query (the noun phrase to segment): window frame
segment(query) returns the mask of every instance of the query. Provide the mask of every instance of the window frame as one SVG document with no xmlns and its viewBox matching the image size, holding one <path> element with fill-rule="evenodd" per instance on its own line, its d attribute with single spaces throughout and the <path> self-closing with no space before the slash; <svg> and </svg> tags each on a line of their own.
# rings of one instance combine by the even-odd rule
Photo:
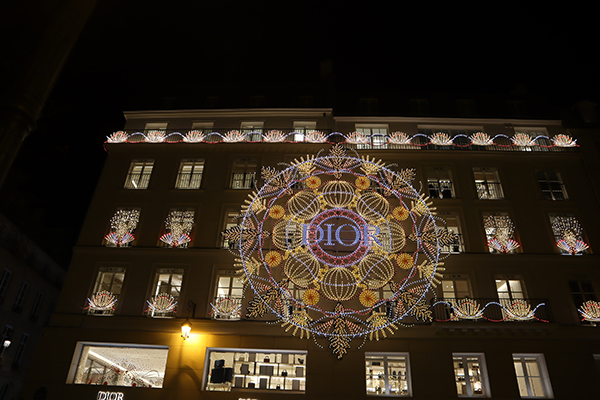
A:
<svg viewBox="0 0 600 400">
<path fill-rule="evenodd" d="M 506 198 L 502 184 L 498 168 L 494 167 L 473 167 L 473 177 L 475 185 L 475 189 L 479 200 L 501 200 Z M 477 178 L 477 174 L 481 174 L 482 179 Z M 491 177 L 487 178 L 489 174 Z M 494 188 L 491 191 L 490 188 Z"/>
<path fill-rule="evenodd" d="M 561 173 L 551 169 L 545 168 L 535 169 L 535 174 L 536 180 L 540 189 L 543 200 L 556 201 L 562 201 L 569 200 L 568 194 L 565 187 L 564 183 L 562 179 Z M 556 180 L 549 178 L 549 173 L 555 174 Z M 556 198 L 555 193 L 559 192 L 562 194 L 562 198 Z M 540 179 L 540 174 L 543 174 L 545 179 L 543 180 Z M 546 191 L 541 183 L 545 183 L 547 186 Z M 557 191 L 557 187 L 561 189 Z"/>
<path fill-rule="evenodd" d="M 131 161 L 127 176 L 123 188 L 130 190 L 143 190 L 148 189 L 154 166 L 154 159 L 136 159 Z"/>
<path fill-rule="evenodd" d="M 23 281 L 20 288 L 12 308 L 12 311 L 18 314 L 20 314 L 23 309 L 23 304 L 29 288 L 29 282 L 25 281 Z"/>
<path fill-rule="evenodd" d="M 230 186 L 230 189 L 239 190 L 250 190 L 256 188 L 257 184 L 257 180 L 258 160 L 255 158 L 238 158 L 233 161 Z M 235 182 L 241 182 L 239 185 Z M 236 175 L 242 175 L 237 177 Z"/>
<path fill-rule="evenodd" d="M 425 177 L 430 198 L 439 199 L 452 199 L 456 197 L 451 168 L 442 166 L 430 166 L 425 168 Z M 435 190 L 431 190 L 431 186 L 435 186 Z M 442 177 L 440 176 L 445 174 L 449 177 Z M 449 196 L 444 196 L 445 191 Z M 437 195 L 433 195 L 435 191 L 437 191 Z M 443 187 L 449 188 L 449 190 Z"/>
<path fill-rule="evenodd" d="M 553 398 L 552 389 L 545 361 L 544 355 L 540 353 L 538 354 L 513 353 L 513 367 L 518 359 L 521 364 L 521 369 L 525 375 L 521 376 L 517 375 L 517 370 L 515 365 L 515 375 L 519 389 L 520 398 Z M 525 363 L 526 358 L 534 358 L 540 375 L 532 378 L 539 378 L 541 382 L 541 386 L 544 393 L 542 396 L 535 396 L 532 394 L 531 383 L 531 377 L 528 373 Z M 523 388 L 521 386 L 519 382 L 520 377 L 524 379 L 526 386 L 527 395 L 523 396 L 521 393 Z"/>
<path fill-rule="evenodd" d="M 182 190 L 196 190 L 201 188 L 205 165 L 205 159 L 181 159 L 180 164 L 175 184 L 175 189 Z M 183 172 L 187 167 L 191 167 L 190 172 Z M 189 175 L 189 179 L 184 179 L 184 176 Z M 200 172 L 196 172 L 195 173 L 196 169 L 200 169 Z"/>
<path fill-rule="evenodd" d="M 481 213 L 482 219 L 482 226 L 484 230 L 485 240 L 485 244 L 490 254 L 516 254 L 522 252 L 522 245 L 519 237 L 517 228 L 512 217 L 511 213 L 506 211 L 485 211 Z M 512 224 L 513 230 L 511 237 L 509 238 L 518 244 L 518 246 L 507 252 L 503 252 L 497 249 L 492 248 L 489 244 L 491 240 L 492 235 L 488 233 L 485 227 L 486 222 L 487 218 L 492 216 L 507 217 Z"/>
<path fill-rule="evenodd" d="M 178 303 L 182 297 L 181 293 L 185 276 L 185 269 L 180 267 L 162 267 L 156 269 L 156 270 L 150 293 L 146 304 L 148 307 L 145 312 L 148 317 L 157 318 L 172 318 L 176 317 L 178 310 L 177 305 L 172 311 L 164 312 L 158 312 L 151 309 L 150 304 L 154 297 L 164 293 L 174 297 L 172 299 Z M 168 275 L 168 280 L 166 284 L 168 291 L 163 290 L 161 275 Z M 177 275 L 181 276 L 180 277 L 179 285 L 173 285 L 173 277 Z"/>
<path fill-rule="evenodd" d="M 12 272 L 9 268 L 5 268 L 3 272 L 2 276 L 0 279 L 0 304 L 2 303 L 5 294 L 9 284 L 12 276 Z"/>
<path fill-rule="evenodd" d="M 408 352 L 365 352 L 365 392 L 367 396 L 383 396 L 412 397 L 412 381 L 410 363 L 410 356 Z M 399 367 L 390 367 L 388 357 L 404 357 L 406 379 L 402 380 L 406 383 L 406 394 L 390 394 L 390 383 L 389 368 L 401 368 Z M 370 369 L 369 361 L 368 357 L 371 357 L 371 360 L 378 359 L 383 360 L 383 373 L 378 374 L 379 378 L 383 375 L 384 383 L 384 393 L 370 393 L 368 384 L 369 380 L 374 380 L 373 375 L 373 369 Z M 401 377 L 401 371 L 399 371 Z M 392 378 L 394 375 L 392 372 Z"/>
<path fill-rule="evenodd" d="M 138 230 L 141 218 L 141 207 L 118 207 L 109 219 L 107 225 L 106 233 L 103 238 L 102 244 L 107 247 L 125 248 L 134 246 L 137 240 L 137 236 L 135 236 L 136 231 Z M 119 212 L 120 211 L 126 212 L 137 211 L 137 221 L 134 228 L 127 233 L 132 236 L 133 240 L 123 243 L 115 244 L 106 238 L 113 233 L 112 226 L 112 221 Z"/>
<path fill-rule="evenodd" d="M 260 142 L 263 140 L 264 128 L 264 121 L 240 121 L 240 130 L 244 137 L 246 141 L 255 142 Z"/>
<path fill-rule="evenodd" d="M 491 397 L 491 394 L 487 369 L 484 353 L 452 353 L 453 361 L 453 366 L 455 378 L 455 384 L 457 384 L 457 396 L 460 398 L 487 398 Z M 473 393 L 472 385 L 467 385 L 466 377 L 471 377 L 477 375 L 470 375 L 469 362 L 469 358 L 476 358 L 479 366 L 479 375 L 482 393 L 480 394 Z M 465 385 L 466 393 L 462 394 L 458 392 L 458 383 L 461 382 L 456 365 L 454 364 L 459 360 L 459 364 L 458 368 L 462 368 Z M 460 366 L 461 362 L 464 366 Z"/>
<path fill-rule="evenodd" d="M 91 297 L 102 291 L 106 290 L 116 297 L 116 306 L 110 309 L 100 310 L 92 309 L 89 305 L 89 297 L 86 303 L 86 315 L 102 316 L 115 315 L 116 313 L 116 309 L 120 303 L 118 298 L 122 295 L 125 282 L 127 267 L 120 267 L 102 266 L 97 269 L 96 277 L 91 291 Z M 122 279 L 119 285 L 120 287 L 118 293 L 114 293 L 113 289 L 117 278 L 117 274 L 122 274 Z M 104 274 L 112 274 L 110 280 L 109 289 L 102 289 L 104 282 Z"/>
<path fill-rule="evenodd" d="M 389 124 L 365 123 L 356 123 L 355 126 L 355 131 L 360 133 L 368 139 L 369 143 L 365 144 L 358 144 L 356 148 L 359 149 L 387 149 L 388 147 Z"/>
<path fill-rule="evenodd" d="M 189 248 L 193 242 L 196 223 L 196 209 L 189 207 L 181 207 L 179 208 L 171 208 L 167 214 L 167 216 L 163 222 L 160 235 L 158 239 L 158 246 L 166 248 Z M 171 217 L 174 212 L 182 212 L 180 221 L 184 221 L 186 224 L 190 222 L 189 220 L 191 217 L 191 226 L 190 230 L 182 229 L 182 236 L 187 234 L 187 242 L 177 244 L 177 246 L 173 246 L 173 241 L 167 242 L 168 238 L 163 238 L 167 235 L 172 233 L 170 226 L 167 226 L 167 220 Z"/>
<path fill-rule="evenodd" d="M 218 268 L 215 272 L 214 286 L 213 295 L 209 302 L 211 308 L 209 312 L 211 319 L 216 320 L 239 321 L 243 317 L 238 313 L 234 314 L 224 315 L 219 314 L 219 304 L 224 301 L 232 301 L 227 303 L 228 310 L 231 306 L 238 307 L 242 306 L 243 300 L 244 285 L 237 279 L 237 270 L 229 268 Z M 227 286 L 221 286 L 222 278 L 227 278 L 228 282 Z"/>
</svg>

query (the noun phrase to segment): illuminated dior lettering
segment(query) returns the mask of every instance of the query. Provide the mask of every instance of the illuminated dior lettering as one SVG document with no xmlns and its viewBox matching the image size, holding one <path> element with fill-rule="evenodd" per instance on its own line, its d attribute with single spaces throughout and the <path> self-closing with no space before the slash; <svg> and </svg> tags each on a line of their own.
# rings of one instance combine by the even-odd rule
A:
<svg viewBox="0 0 600 400">
<path fill-rule="evenodd" d="M 99 391 L 97 396 L 97 400 L 123 400 L 124 393 L 120 392 L 109 392 Z"/>
<path fill-rule="evenodd" d="M 380 227 L 373 225 L 364 225 L 361 234 L 361 230 L 356 224 L 344 224 L 340 225 L 333 231 L 334 224 L 322 224 L 326 227 L 325 231 L 321 226 L 316 226 L 309 224 L 302 224 L 302 245 L 317 244 L 324 246 L 333 246 L 337 244 L 348 247 L 357 245 L 362 238 L 361 246 L 369 246 L 373 241 L 382 247 L 382 244 L 377 237 L 380 233 Z M 354 231 L 354 237 L 350 236 L 342 237 L 342 233 L 348 234 Z M 314 230 L 314 238 L 309 233 L 311 229 Z M 343 229 L 348 226 L 351 229 Z M 326 243 L 322 243 L 324 239 Z M 335 238 L 335 244 L 333 241 Z"/>
</svg>

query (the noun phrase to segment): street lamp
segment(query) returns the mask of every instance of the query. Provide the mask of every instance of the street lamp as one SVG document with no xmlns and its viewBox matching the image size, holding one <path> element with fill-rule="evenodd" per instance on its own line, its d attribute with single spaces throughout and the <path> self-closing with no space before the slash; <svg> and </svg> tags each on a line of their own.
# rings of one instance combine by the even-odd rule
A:
<svg viewBox="0 0 600 400">
<path fill-rule="evenodd" d="M 186 320 L 182 323 L 181 328 L 181 337 L 185 340 L 189 338 L 192 324 L 190 320 L 190 314 L 192 315 L 192 319 L 195 315 L 195 311 L 196 305 L 193 301 L 189 300 L 188 303 L 188 311 Z"/>
</svg>

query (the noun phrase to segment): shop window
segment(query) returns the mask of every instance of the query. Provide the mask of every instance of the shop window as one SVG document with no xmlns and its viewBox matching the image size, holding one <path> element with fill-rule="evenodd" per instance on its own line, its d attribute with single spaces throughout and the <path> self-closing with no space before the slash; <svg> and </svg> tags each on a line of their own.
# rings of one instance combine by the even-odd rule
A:
<svg viewBox="0 0 600 400">
<path fill-rule="evenodd" d="M 239 159 L 234 162 L 232 174 L 231 187 L 233 189 L 250 189 L 255 188 L 256 184 L 257 161 L 253 159 Z"/>
<path fill-rule="evenodd" d="M 73 384 L 154 388 L 162 388 L 166 367 L 168 351 L 168 346 L 157 346 L 93 343 L 78 342 L 74 356 L 72 366 L 66 383 Z"/>
<path fill-rule="evenodd" d="M 357 149 L 382 149 L 387 148 L 388 136 L 388 124 L 356 124 L 355 127 L 356 132 L 362 135 L 367 139 L 367 143 L 357 145 Z"/>
<path fill-rule="evenodd" d="M 553 398 L 552 391 L 543 355 L 541 354 L 513 354 L 513 361 L 520 394 L 521 398 Z"/>
<path fill-rule="evenodd" d="M 449 168 L 439 167 L 427 167 L 425 171 L 428 187 L 430 197 L 433 198 L 446 199 L 455 197 L 451 171 Z"/>
<path fill-rule="evenodd" d="M 305 389 L 307 351 L 240 349 L 229 349 L 207 348 L 204 382 L 204 390 L 211 391 L 236 391 L 242 389 L 274 390 L 303 393 Z"/>
<path fill-rule="evenodd" d="M 155 317 L 172 317 L 176 315 L 178 305 L 181 293 L 184 271 L 180 268 L 161 268 L 156 273 L 150 298 L 147 302 L 147 308 L 146 312 L 148 316 Z"/>
<path fill-rule="evenodd" d="M 367 395 L 378 395 L 387 396 L 392 395 L 408 397 L 412 395 L 409 362 L 409 357 L 408 353 L 365 353 L 366 377 L 366 391 Z"/>
<path fill-rule="evenodd" d="M 135 160 L 131 162 L 131 163 L 124 187 L 126 189 L 147 189 L 148 187 L 153 168 L 154 160 Z"/>
<path fill-rule="evenodd" d="M 28 282 L 23 282 L 13 305 L 12 311 L 16 313 L 20 313 L 22 310 L 24 300 L 28 290 L 29 284 Z"/>
<path fill-rule="evenodd" d="M 92 294 L 88 301 L 86 308 L 88 314 L 93 315 L 113 315 L 122 290 L 126 269 L 119 267 L 101 267 L 98 273 Z"/>
<path fill-rule="evenodd" d="M 484 226 L 489 253 L 513 254 L 520 250 L 520 243 L 516 240 L 515 227 L 507 212 L 496 212 L 494 213 L 483 213 Z"/>
<path fill-rule="evenodd" d="M 134 235 L 138 225 L 140 216 L 140 208 L 119 208 L 112 217 L 109 222 L 109 229 L 108 233 L 104 238 L 104 244 L 108 247 L 127 247 L 131 246 L 136 238 Z"/>
<path fill-rule="evenodd" d="M 474 178 L 478 196 L 479 199 L 503 199 L 504 197 L 503 191 L 498 172 L 496 168 L 477 168 L 473 168 Z"/>
<path fill-rule="evenodd" d="M 241 309 L 243 297 L 243 283 L 237 278 L 235 270 L 220 270 L 217 274 L 217 279 L 215 287 L 215 296 L 211 303 L 211 309 L 210 314 L 212 319 L 227 320 L 239 320 L 241 317 Z"/>
<path fill-rule="evenodd" d="M 463 354 L 453 353 L 453 360 L 455 380 L 458 397 L 491 397 L 490 392 L 484 355 L 482 354 Z"/>
<path fill-rule="evenodd" d="M 582 226 L 573 214 L 559 214 L 551 213 L 549 216 L 552 229 L 554 236 L 554 241 L 559 252 L 564 255 L 579 255 L 584 254 L 589 251 L 589 246 L 583 236 L 584 234 Z"/>
<path fill-rule="evenodd" d="M 550 170 L 536 170 L 537 179 L 539 183 L 543 198 L 546 200 L 564 200 L 568 199 L 567 193 L 562 180 L 561 175 L 557 172 Z"/>
<path fill-rule="evenodd" d="M 175 187 L 177 189 L 199 189 L 202 181 L 203 172 L 204 168 L 204 159 L 189 159 L 187 160 L 182 160 L 180 164 L 179 170 Z"/>
<path fill-rule="evenodd" d="M 159 238 L 160 244 L 165 247 L 180 248 L 187 248 L 192 240 L 191 236 L 194 225 L 195 209 L 172 209 L 167 216 L 164 222 L 163 229 L 163 233 Z"/>
</svg>

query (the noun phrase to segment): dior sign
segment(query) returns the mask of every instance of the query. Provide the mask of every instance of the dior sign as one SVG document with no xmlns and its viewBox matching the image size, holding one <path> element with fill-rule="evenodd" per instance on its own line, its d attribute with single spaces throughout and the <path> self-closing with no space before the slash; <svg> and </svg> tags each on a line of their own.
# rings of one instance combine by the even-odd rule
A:
<svg viewBox="0 0 600 400">
<path fill-rule="evenodd" d="M 97 396 L 97 400 L 123 400 L 124 393 L 120 392 L 111 392 L 99 391 Z"/>
</svg>

